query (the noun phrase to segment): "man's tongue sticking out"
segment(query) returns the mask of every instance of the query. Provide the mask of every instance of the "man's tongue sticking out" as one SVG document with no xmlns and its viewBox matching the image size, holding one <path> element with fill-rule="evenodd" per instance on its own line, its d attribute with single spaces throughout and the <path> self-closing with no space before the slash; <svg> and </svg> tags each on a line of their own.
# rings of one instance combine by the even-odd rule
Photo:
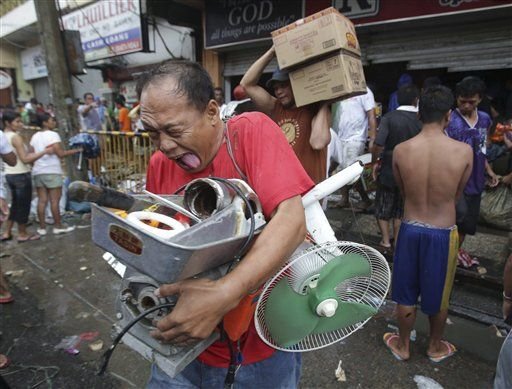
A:
<svg viewBox="0 0 512 389">
<path fill-rule="evenodd" d="M 178 160 L 179 164 L 186 168 L 191 170 L 196 169 L 200 166 L 201 161 L 200 160 L 195 154 L 191 153 L 186 153 Z"/>
</svg>

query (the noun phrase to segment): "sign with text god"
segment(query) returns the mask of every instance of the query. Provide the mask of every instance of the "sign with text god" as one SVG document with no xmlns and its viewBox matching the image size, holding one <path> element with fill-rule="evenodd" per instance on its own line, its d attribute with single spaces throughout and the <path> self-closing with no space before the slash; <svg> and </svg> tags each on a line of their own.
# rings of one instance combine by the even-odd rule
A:
<svg viewBox="0 0 512 389">
<path fill-rule="evenodd" d="M 271 39 L 270 32 L 285 26 L 303 17 L 303 0 L 295 0 L 282 1 L 278 0 L 210 0 L 205 3 L 206 7 L 205 14 L 205 48 L 213 48 L 234 45 L 250 41 Z"/>
</svg>

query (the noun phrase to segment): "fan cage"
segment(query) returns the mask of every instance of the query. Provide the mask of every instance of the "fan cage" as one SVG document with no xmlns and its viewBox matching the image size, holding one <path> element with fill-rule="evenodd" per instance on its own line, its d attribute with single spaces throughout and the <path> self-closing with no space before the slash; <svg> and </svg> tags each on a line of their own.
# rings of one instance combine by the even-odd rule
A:
<svg viewBox="0 0 512 389">
<path fill-rule="evenodd" d="M 297 293 L 306 295 L 310 283 L 318 278 L 321 268 L 328 262 L 338 256 L 348 254 L 358 254 L 367 259 L 370 265 L 370 277 L 355 277 L 342 281 L 335 289 L 338 298 L 344 302 L 354 302 L 363 303 L 373 307 L 378 310 L 385 298 L 390 284 L 390 270 L 386 260 L 383 255 L 371 247 L 357 243 L 339 241 L 341 242 L 331 242 L 309 248 L 293 256 L 272 279 L 267 282 L 256 307 L 255 318 L 256 329 L 261 339 L 270 346 L 281 351 L 294 352 L 310 351 L 326 347 L 342 340 L 361 328 L 371 317 L 365 320 L 340 329 L 324 333 L 308 335 L 298 343 L 289 347 L 282 347 L 273 339 L 267 328 L 264 317 L 267 299 L 275 285 L 286 275 L 290 287 Z"/>
</svg>

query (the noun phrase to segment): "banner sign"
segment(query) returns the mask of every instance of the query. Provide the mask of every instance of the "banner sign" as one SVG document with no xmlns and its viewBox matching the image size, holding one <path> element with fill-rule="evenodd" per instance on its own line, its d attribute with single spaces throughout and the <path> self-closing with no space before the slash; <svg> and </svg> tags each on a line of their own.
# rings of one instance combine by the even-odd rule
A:
<svg viewBox="0 0 512 389">
<path fill-rule="evenodd" d="M 303 0 L 295 0 L 281 1 L 277 0 L 207 0 L 205 4 L 205 48 L 213 48 L 234 45 L 249 41 L 271 39 L 270 32 L 285 26 L 303 17 Z"/>
<path fill-rule="evenodd" d="M 30 80 L 45 77 L 48 75 L 44 53 L 41 45 L 23 50 L 20 52 L 22 67 L 22 72 L 24 80 Z"/>
<path fill-rule="evenodd" d="M 143 47 L 143 41 L 140 12 L 140 0 L 101 0 L 62 17 L 63 25 L 65 30 L 79 30 L 84 54 L 86 62 L 141 51 Z"/>
</svg>

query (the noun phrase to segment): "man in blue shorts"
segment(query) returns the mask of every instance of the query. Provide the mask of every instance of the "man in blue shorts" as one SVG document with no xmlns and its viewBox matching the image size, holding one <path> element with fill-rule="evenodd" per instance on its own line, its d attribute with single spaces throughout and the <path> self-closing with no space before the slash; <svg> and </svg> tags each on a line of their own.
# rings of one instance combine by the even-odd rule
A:
<svg viewBox="0 0 512 389">
<path fill-rule="evenodd" d="M 458 235 L 455 223 L 455 203 L 462 193 L 472 169 L 473 154 L 471 148 L 466 144 L 452 140 L 443 133 L 449 121 L 451 107 L 454 101 L 451 91 L 443 86 L 435 86 L 427 89 L 420 97 L 419 108 L 420 119 L 423 124 L 420 134 L 396 146 L 393 155 L 393 171 L 396 182 L 404 197 L 404 219 L 400 227 L 393 265 L 392 288 L 392 299 L 398 304 L 397 310 L 399 334 L 387 333 L 383 337 L 386 345 L 397 359 L 406 360 L 410 358 L 409 338 L 416 316 L 416 305 L 421 295 L 421 310 L 430 318 L 430 333 L 427 354 L 431 361 L 438 362 L 452 355 L 456 350 L 452 344 L 441 339 L 448 311 L 448 304 L 455 273 L 458 244 Z"/>
</svg>

